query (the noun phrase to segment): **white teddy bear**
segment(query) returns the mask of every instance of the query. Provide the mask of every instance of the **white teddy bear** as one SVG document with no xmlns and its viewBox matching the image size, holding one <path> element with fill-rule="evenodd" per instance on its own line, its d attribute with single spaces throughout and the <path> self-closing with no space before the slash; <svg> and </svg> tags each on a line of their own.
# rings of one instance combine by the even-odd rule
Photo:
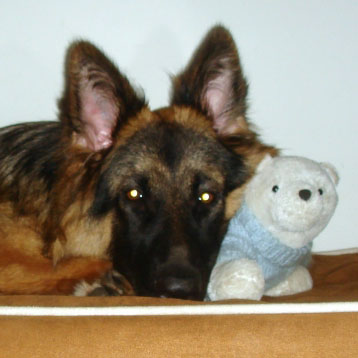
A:
<svg viewBox="0 0 358 358">
<path fill-rule="evenodd" d="M 288 295 L 312 289 L 312 279 L 307 269 L 311 256 L 312 240 L 326 227 L 334 212 L 338 199 L 336 189 L 338 178 L 335 168 L 329 164 L 319 163 L 303 157 L 287 156 L 276 157 L 266 156 L 259 165 L 255 174 L 246 189 L 242 206 L 231 220 L 208 285 L 207 297 L 211 300 L 218 300 L 235 298 L 260 300 L 263 295 L 275 296 Z"/>
</svg>

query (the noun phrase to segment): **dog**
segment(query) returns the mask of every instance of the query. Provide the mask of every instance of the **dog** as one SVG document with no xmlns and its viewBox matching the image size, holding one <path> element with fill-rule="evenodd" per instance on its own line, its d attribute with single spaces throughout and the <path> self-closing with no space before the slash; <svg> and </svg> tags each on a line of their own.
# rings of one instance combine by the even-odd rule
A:
<svg viewBox="0 0 358 358">
<path fill-rule="evenodd" d="M 113 295 L 120 294 L 200 300 L 204 298 L 209 277 L 230 219 L 240 205 L 243 190 L 258 164 L 267 153 L 274 155 L 278 152 L 274 147 L 262 143 L 246 118 L 248 86 L 243 73 L 235 43 L 228 29 L 218 24 L 209 31 L 182 72 L 172 78 L 172 88 L 169 107 L 151 111 L 144 97 L 117 68 L 105 54 L 88 41 L 76 41 L 69 46 L 65 62 L 65 82 L 63 94 L 58 103 L 59 121 L 15 124 L 0 130 L 0 293 L 5 294 L 72 294 L 76 286 L 83 295 Z"/>
</svg>

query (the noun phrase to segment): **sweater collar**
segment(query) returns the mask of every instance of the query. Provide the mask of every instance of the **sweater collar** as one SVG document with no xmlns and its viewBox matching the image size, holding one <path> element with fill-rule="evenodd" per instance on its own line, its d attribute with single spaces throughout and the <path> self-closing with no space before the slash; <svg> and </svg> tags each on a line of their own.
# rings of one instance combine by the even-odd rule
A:
<svg viewBox="0 0 358 358">
<path fill-rule="evenodd" d="M 267 230 L 263 226 L 257 219 L 245 202 L 244 202 L 239 210 L 231 221 L 229 229 L 231 232 L 235 232 L 237 226 L 241 227 L 241 231 L 251 243 L 261 254 L 272 262 L 281 266 L 291 265 L 298 262 L 310 253 L 312 246 L 312 242 L 301 248 L 292 248 L 282 243 Z"/>
</svg>

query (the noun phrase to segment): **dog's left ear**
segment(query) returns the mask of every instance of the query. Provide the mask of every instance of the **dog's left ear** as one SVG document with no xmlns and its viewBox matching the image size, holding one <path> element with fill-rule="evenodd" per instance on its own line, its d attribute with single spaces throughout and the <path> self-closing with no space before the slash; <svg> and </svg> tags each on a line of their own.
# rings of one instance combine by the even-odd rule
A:
<svg viewBox="0 0 358 358">
<path fill-rule="evenodd" d="M 248 127 L 245 116 L 246 114 L 246 98 L 248 90 L 248 85 L 243 75 L 237 49 L 234 41 L 229 31 L 221 26 L 215 26 L 207 35 L 197 49 L 188 65 L 183 72 L 173 78 L 173 89 L 172 93 L 171 104 L 176 105 L 184 105 L 194 107 L 212 119 L 214 128 L 217 132 L 219 136 L 225 137 L 238 135 L 247 131 Z"/>
<path fill-rule="evenodd" d="M 73 145 L 84 150 L 97 151 L 108 148 L 113 144 L 113 137 L 121 125 L 130 117 L 134 115 L 146 105 L 143 97 L 138 95 L 127 79 L 116 67 L 100 50 L 90 43 L 85 41 L 76 41 L 68 49 L 65 66 L 65 87 L 63 95 L 59 102 L 60 116 L 65 133 Z"/>
</svg>

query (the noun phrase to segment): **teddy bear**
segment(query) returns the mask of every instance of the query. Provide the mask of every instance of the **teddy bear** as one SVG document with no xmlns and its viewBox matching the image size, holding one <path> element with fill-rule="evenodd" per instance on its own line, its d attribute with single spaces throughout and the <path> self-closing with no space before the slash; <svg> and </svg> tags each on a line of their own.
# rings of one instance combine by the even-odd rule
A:
<svg viewBox="0 0 358 358">
<path fill-rule="evenodd" d="M 308 268 L 311 257 L 312 241 L 326 226 L 334 213 L 338 200 L 336 188 L 339 179 L 336 169 L 330 164 L 317 162 L 304 157 L 292 156 L 284 156 L 272 157 L 267 155 L 258 166 L 254 175 L 245 189 L 242 205 L 231 220 L 208 284 L 207 295 L 208 300 L 219 300 L 236 298 L 243 299 L 260 300 L 263 295 L 273 296 L 290 295 L 311 289 L 313 284 Z"/>
</svg>

